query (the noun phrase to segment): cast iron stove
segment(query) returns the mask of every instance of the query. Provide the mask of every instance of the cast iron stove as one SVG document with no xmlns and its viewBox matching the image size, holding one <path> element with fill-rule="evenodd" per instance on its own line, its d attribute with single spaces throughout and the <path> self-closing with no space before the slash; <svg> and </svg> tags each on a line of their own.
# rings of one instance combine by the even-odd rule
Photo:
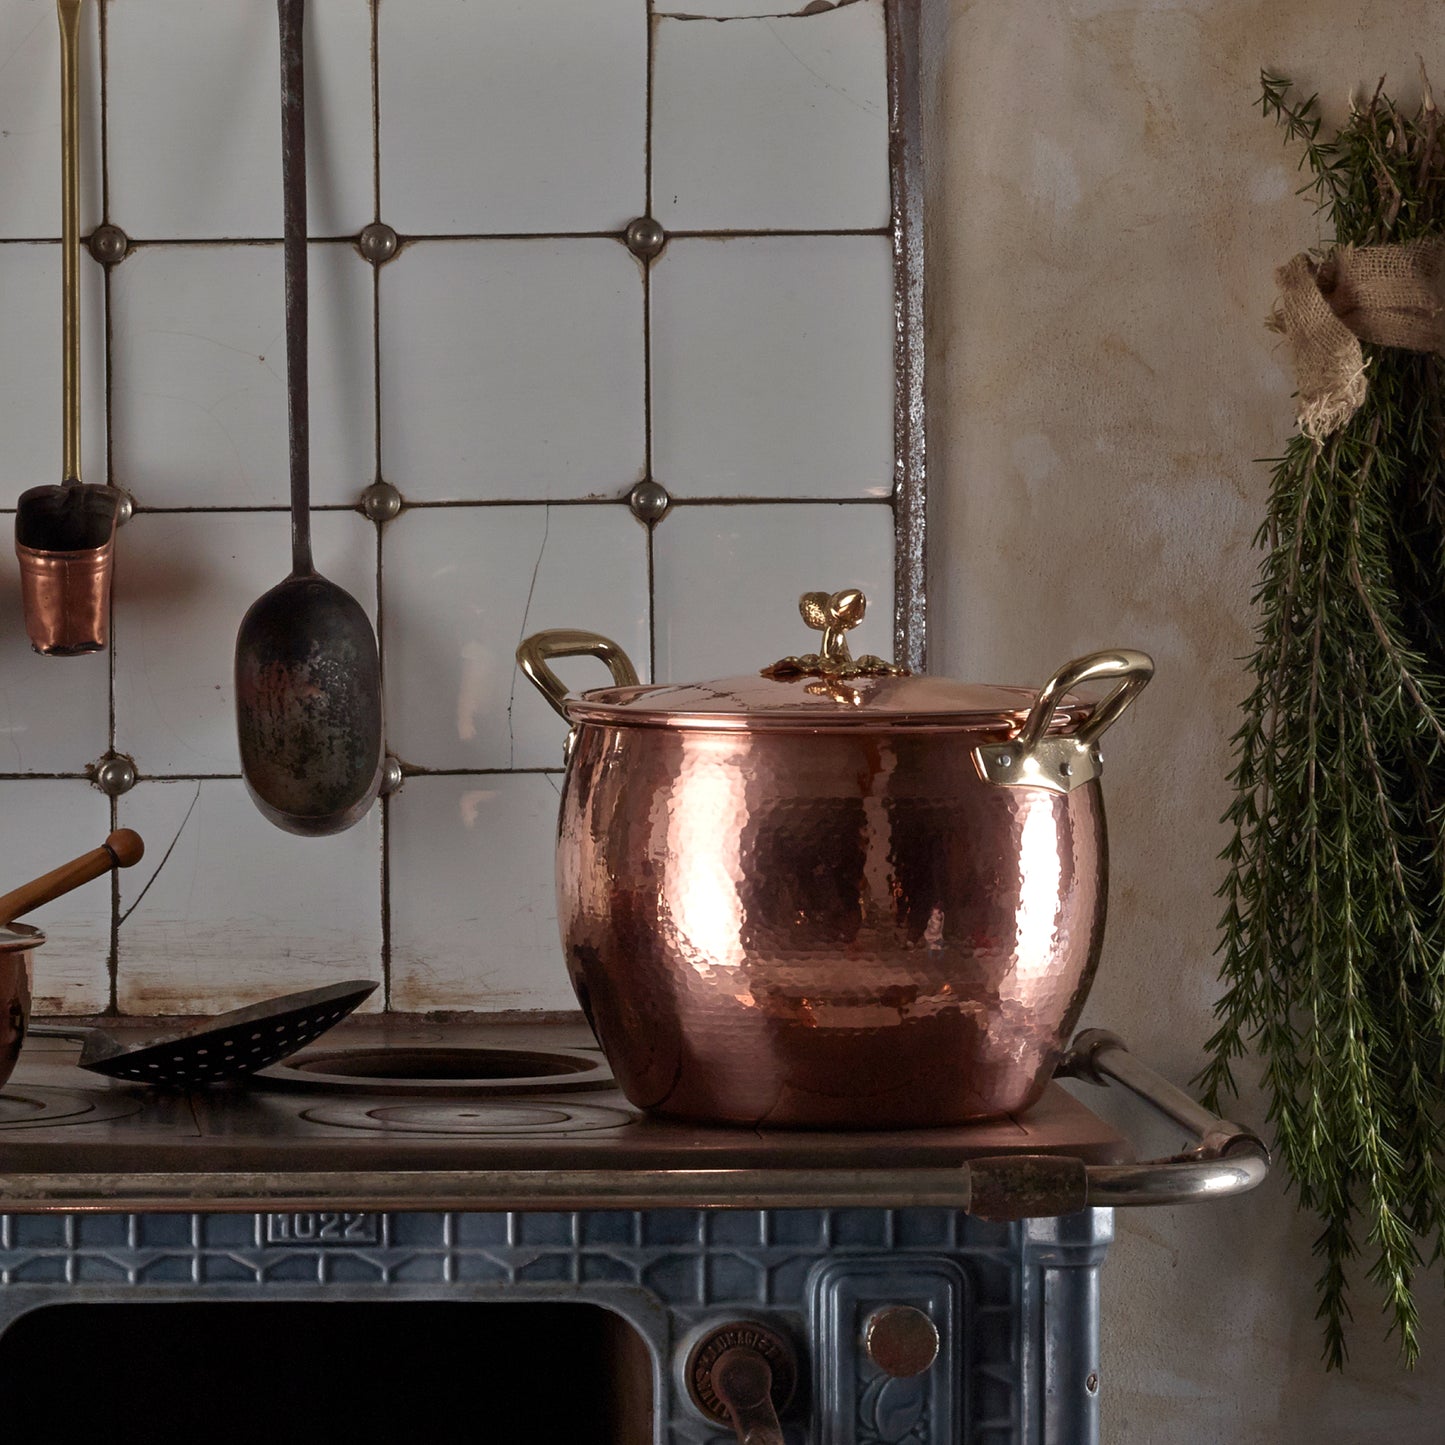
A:
<svg viewBox="0 0 1445 1445">
<path fill-rule="evenodd" d="M 1211 1117 L 1098 1033 L 1073 1054 L 1072 1071 L 1126 1081 L 1202 1140 L 1174 1160 L 1134 1164 L 1127 1141 L 1056 1084 L 1027 1116 L 954 1129 L 846 1134 L 702 1127 L 641 1117 L 620 1095 L 586 1027 L 576 1023 L 440 1023 L 388 1017 L 352 1020 L 250 1084 L 174 1094 L 96 1078 L 75 1068 L 75 1045 L 33 1038 L 0 1103 L 0 1387 L 11 1327 L 38 1310 L 82 1304 L 460 1302 L 495 1312 L 518 1304 L 598 1306 L 631 1340 L 604 1372 L 615 1395 L 595 1438 L 674 1445 L 729 1440 L 768 1421 L 748 1416 L 746 1370 L 762 1359 L 784 1433 L 749 1437 L 819 1445 L 1096 1442 L 1098 1429 L 1098 1271 L 1113 1230 L 1111 1203 L 1204 1197 L 1251 1187 L 1266 1167 L 1254 1137 Z"/>
</svg>

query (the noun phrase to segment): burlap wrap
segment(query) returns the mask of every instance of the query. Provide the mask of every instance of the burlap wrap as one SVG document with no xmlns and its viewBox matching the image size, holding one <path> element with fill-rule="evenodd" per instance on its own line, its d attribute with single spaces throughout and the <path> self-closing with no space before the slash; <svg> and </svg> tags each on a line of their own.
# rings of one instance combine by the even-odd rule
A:
<svg viewBox="0 0 1445 1445">
<path fill-rule="evenodd" d="M 1360 341 L 1416 351 L 1445 352 L 1445 290 L 1441 283 L 1445 265 L 1445 241 L 1433 240 L 1409 244 L 1340 248 L 1318 264 L 1306 254 L 1297 255 L 1275 273 L 1282 299 L 1269 324 L 1285 336 L 1291 351 L 1297 383 L 1300 426 L 1307 435 L 1320 440 L 1352 418 L 1366 397 L 1366 364 Z"/>
</svg>

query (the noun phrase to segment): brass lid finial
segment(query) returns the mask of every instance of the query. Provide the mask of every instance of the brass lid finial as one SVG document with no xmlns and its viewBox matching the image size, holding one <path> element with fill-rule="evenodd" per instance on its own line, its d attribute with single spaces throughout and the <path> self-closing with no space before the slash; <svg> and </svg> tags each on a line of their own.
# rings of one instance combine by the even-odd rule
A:
<svg viewBox="0 0 1445 1445">
<path fill-rule="evenodd" d="M 820 652 L 796 657 L 787 657 L 761 670 L 763 676 L 780 680 L 812 675 L 832 683 L 862 677 L 908 675 L 906 670 L 869 653 L 855 660 L 851 655 L 845 635 L 862 621 L 866 612 L 866 597 L 860 589 L 848 588 L 831 594 L 821 591 L 807 592 L 800 598 L 799 611 L 808 628 L 824 633 Z"/>
</svg>

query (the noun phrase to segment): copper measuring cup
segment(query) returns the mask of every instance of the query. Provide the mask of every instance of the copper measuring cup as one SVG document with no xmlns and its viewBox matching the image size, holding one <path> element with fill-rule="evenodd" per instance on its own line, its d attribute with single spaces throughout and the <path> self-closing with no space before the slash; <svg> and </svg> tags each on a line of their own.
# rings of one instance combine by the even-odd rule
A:
<svg viewBox="0 0 1445 1445">
<path fill-rule="evenodd" d="M 63 483 L 38 486 L 25 491 L 18 499 L 15 528 L 26 628 L 33 648 L 41 654 L 67 656 L 102 650 L 107 645 L 114 538 L 121 496 L 114 488 L 82 484 L 80 460 L 79 173 L 79 25 L 82 0 L 57 0 L 61 39 L 62 122 L 63 423 Z"/>
</svg>

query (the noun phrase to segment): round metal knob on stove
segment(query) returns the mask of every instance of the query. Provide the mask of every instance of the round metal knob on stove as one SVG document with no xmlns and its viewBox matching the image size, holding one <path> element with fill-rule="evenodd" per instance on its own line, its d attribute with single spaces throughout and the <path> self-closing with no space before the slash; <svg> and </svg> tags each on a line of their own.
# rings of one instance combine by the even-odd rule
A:
<svg viewBox="0 0 1445 1445">
<path fill-rule="evenodd" d="M 936 1326 L 925 1312 L 908 1304 L 882 1307 L 870 1316 L 864 1327 L 864 1347 L 871 1361 L 886 1374 L 894 1378 L 910 1378 L 926 1372 L 937 1359 L 940 1348 L 940 1337 Z"/>
</svg>

